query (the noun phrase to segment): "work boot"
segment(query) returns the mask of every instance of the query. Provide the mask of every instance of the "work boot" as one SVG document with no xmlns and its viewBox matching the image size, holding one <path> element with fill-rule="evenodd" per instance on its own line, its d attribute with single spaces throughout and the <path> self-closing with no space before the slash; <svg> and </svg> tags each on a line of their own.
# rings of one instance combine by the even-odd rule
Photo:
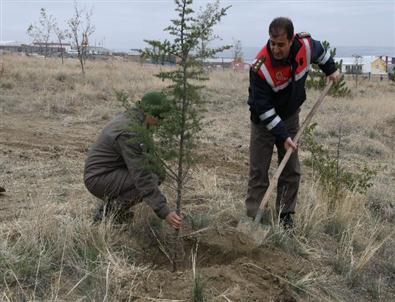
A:
<svg viewBox="0 0 395 302">
<path fill-rule="evenodd" d="M 134 215 L 134 212 L 130 209 L 132 208 L 118 208 L 118 209 L 114 211 L 114 222 L 118 224 L 124 224 L 131 223 L 133 219 Z"/>
<path fill-rule="evenodd" d="M 99 223 L 103 220 L 110 215 L 111 210 L 111 206 L 109 202 L 105 202 L 107 203 L 102 203 L 96 210 L 93 217 L 93 222 L 95 223 Z"/>
<path fill-rule="evenodd" d="M 284 229 L 287 230 L 292 230 L 294 228 L 294 224 L 293 220 L 292 215 L 291 213 L 281 213 L 280 216 L 280 222 Z"/>
<path fill-rule="evenodd" d="M 102 204 L 96 211 L 94 215 L 93 220 L 94 223 L 98 223 L 107 218 L 111 215 L 113 215 L 114 219 L 113 220 L 115 223 L 120 224 L 131 222 L 134 216 L 134 212 L 132 211 L 130 207 L 113 206 L 115 205 L 111 204 L 116 201 L 111 201 L 113 202 L 107 202 Z"/>
</svg>

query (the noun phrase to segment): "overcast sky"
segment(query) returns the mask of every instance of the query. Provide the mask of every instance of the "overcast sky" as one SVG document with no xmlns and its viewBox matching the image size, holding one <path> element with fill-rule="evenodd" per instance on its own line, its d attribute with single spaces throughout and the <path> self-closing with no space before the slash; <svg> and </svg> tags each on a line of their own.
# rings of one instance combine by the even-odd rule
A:
<svg viewBox="0 0 395 302">
<path fill-rule="evenodd" d="M 258 1 L 252 0 L 227 1 L 223 0 L 220 5 L 225 6 L 232 5 L 227 15 L 215 29 L 216 33 L 222 37 L 224 43 L 231 44 L 233 40 L 241 40 L 243 47 L 259 47 L 265 43 L 268 37 L 267 30 L 270 21 L 276 16 L 286 16 L 291 18 L 294 23 L 295 31 L 306 31 L 311 33 L 315 39 L 329 41 L 332 46 L 366 46 L 395 47 L 395 0 L 347 0 L 340 1 L 308 0 L 296 0 Z M 170 24 L 169 19 L 174 16 L 174 0 L 106 0 L 86 1 L 78 0 L 79 6 L 93 7 L 93 15 L 92 20 L 96 28 L 94 36 L 90 39 L 90 43 L 98 45 L 102 43 L 108 48 L 126 50 L 132 48 L 139 48 L 145 45 L 143 39 L 159 39 L 164 37 L 163 28 Z M 51 14 L 56 18 L 61 25 L 65 27 L 65 21 L 72 16 L 74 2 L 69 0 L 40 1 L 36 0 L 0 0 L 1 18 L 0 41 L 14 40 L 24 42 L 31 42 L 25 31 L 29 24 L 38 20 L 40 8 L 44 7 Z M 194 0 L 196 10 L 211 1 Z"/>
</svg>

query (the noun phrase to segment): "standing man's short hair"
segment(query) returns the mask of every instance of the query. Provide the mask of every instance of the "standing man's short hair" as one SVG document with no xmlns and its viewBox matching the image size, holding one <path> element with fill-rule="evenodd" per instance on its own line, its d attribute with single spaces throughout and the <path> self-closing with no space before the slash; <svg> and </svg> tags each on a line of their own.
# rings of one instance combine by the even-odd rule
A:
<svg viewBox="0 0 395 302">
<path fill-rule="evenodd" d="M 284 17 L 276 17 L 270 24 L 269 29 L 269 33 L 272 37 L 276 37 L 283 34 L 284 33 L 288 34 L 287 35 L 288 40 L 292 40 L 294 33 L 294 29 L 292 21 L 288 18 Z"/>
</svg>

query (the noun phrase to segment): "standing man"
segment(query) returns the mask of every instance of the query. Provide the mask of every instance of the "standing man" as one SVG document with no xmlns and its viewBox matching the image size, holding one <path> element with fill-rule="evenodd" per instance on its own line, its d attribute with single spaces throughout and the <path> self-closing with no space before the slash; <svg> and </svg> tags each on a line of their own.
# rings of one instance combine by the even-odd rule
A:
<svg viewBox="0 0 395 302">
<path fill-rule="evenodd" d="M 246 202 L 247 216 L 254 218 L 264 195 L 269 185 L 268 171 L 270 166 L 274 145 L 277 146 L 279 163 L 289 147 L 294 150 L 278 181 L 277 192 L 276 209 L 280 217 L 280 221 L 285 228 L 293 228 L 292 214 L 294 214 L 300 178 L 300 167 L 296 144 L 292 141 L 299 128 L 299 115 L 300 107 L 306 99 L 305 83 L 311 63 L 316 63 L 327 76 L 336 83 L 340 80 L 340 74 L 337 70 L 333 59 L 319 41 L 313 40 L 308 33 L 299 33 L 295 35 L 292 21 L 284 16 L 273 19 L 269 27 L 269 33 L 270 39 L 258 54 L 250 70 L 249 103 L 251 115 L 250 160 L 250 172 Z"/>
<path fill-rule="evenodd" d="M 133 215 L 132 207 L 138 203 L 144 201 L 152 208 L 158 217 L 165 220 L 168 224 L 177 229 L 181 226 L 181 218 L 176 212 L 169 209 L 165 197 L 159 189 L 160 179 L 156 174 L 148 169 L 145 146 L 139 139 L 138 129 L 142 127 L 153 127 L 170 106 L 165 96 L 158 92 L 150 92 L 145 94 L 137 106 L 119 114 L 105 126 L 97 140 L 89 150 L 85 164 L 84 175 L 85 186 L 93 195 L 104 201 L 103 205 L 99 208 L 94 217 L 95 222 L 102 220 L 108 214 L 114 215 L 116 220 L 126 222 L 132 219 Z"/>
</svg>

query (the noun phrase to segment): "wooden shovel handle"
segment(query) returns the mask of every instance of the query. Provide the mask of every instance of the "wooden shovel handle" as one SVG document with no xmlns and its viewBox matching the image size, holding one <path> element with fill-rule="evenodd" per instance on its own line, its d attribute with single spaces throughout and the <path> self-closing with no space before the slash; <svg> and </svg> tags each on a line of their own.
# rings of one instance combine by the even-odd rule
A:
<svg viewBox="0 0 395 302">
<path fill-rule="evenodd" d="M 277 183 L 278 179 L 290 157 L 293 151 L 293 148 L 288 148 L 287 152 L 283 158 L 270 182 L 268 189 L 267 189 L 259 207 L 257 214 L 254 221 L 259 223 L 262 218 L 264 210 L 269 200 L 271 194 L 273 190 Z M 313 107 L 303 122 L 293 140 L 296 144 L 298 142 L 305 129 L 310 122 L 312 118 L 315 114 L 322 102 L 325 97 L 332 86 L 333 82 L 330 80 L 316 101 Z"/>
</svg>

